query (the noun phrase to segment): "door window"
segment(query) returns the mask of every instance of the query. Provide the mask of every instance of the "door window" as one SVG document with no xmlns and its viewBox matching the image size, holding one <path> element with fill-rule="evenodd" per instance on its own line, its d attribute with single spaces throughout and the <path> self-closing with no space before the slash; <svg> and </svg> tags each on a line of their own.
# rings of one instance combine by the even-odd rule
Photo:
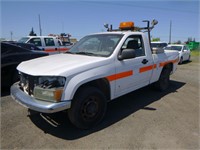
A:
<svg viewBox="0 0 200 150">
<path fill-rule="evenodd" d="M 52 38 L 44 38 L 44 39 L 46 46 L 55 46 L 54 39 Z"/>
<path fill-rule="evenodd" d="M 186 46 L 184 46 L 184 50 L 188 50 L 187 51 L 190 49 Z"/>
<path fill-rule="evenodd" d="M 145 56 L 145 52 L 143 43 L 142 38 L 140 35 L 132 35 L 134 36 L 129 36 L 125 41 L 122 47 L 122 51 L 124 49 L 131 49 L 135 50 L 136 56 L 136 57 Z"/>
<path fill-rule="evenodd" d="M 31 39 L 30 39 L 28 43 L 34 44 L 34 45 L 38 46 L 42 46 L 41 39 L 39 38 L 33 38 Z"/>
</svg>

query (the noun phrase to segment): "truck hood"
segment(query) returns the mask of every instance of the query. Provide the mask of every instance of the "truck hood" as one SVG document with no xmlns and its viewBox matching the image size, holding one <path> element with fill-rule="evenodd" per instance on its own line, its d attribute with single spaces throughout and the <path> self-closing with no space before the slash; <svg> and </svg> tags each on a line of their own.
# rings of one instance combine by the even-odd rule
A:
<svg viewBox="0 0 200 150">
<path fill-rule="evenodd" d="M 82 72 L 83 70 L 87 70 L 93 68 L 97 68 L 95 67 L 106 65 L 108 62 L 104 60 L 108 60 L 107 58 L 101 57 L 96 57 L 83 55 L 67 54 L 55 54 L 57 55 L 46 56 L 48 57 L 43 57 L 26 61 L 23 62 L 18 65 L 17 70 L 26 74 L 32 75 L 35 76 L 46 76 L 44 75 L 51 76 L 64 76 L 69 75 L 75 73 Z"/>
</svg>

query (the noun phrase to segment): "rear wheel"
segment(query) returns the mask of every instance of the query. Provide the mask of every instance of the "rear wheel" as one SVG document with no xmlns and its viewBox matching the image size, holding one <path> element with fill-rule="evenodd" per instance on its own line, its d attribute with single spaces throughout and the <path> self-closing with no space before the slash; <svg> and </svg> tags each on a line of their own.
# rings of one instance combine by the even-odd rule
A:
<svg viewBox="0 0 200 150">
<path fill-rule="evenodd" d="M 163 69 L 160 76 L 158 81 L 155 83 L 155 87 L 160 91 L 165 91 L 169 86 L 170 80 L 170 76 L 171 68 L 169 67 L 165 67 L 167 68 L 163 68 Z"/>
<path fill-rule="evenodd" d="M 183 62 L 183 57 L 181 57 L 179 63 L 180 64 L 184 63 Z"/>
<path fill-rule="evenodd" d="M 190 62 L 191 57 L 190 54 L 187 61 Z"/>
<path fill-rule="evenodd" d="M 103 93 L 98 89 L 94 87 L 84 87 L 80 89 L 79 90 L 72 101 L 72 105 L 71 107 L 68 111 L 68 115 L 71 122 L 77 127 L 83 129 L 87 129 L 92 127 L 98 123 L 102 120 L 105 114 L 107 106 L 107 102 L 105 97 Z"/>
</svg>

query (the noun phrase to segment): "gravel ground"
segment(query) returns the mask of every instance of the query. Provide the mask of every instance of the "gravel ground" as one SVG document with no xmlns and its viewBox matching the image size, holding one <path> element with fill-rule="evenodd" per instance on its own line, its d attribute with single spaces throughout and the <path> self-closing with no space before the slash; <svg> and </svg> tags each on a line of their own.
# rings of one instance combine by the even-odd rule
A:
<svg viewBox="0 0 200 150">
<path fill-rule="evenodd" d="M 109 103 L 107 113 L 102 123 L 90 130 L 79 130 L 71 125 L 67 117 L 66 112 L 62 112 L 50 115 L 37 113 L 29 117 L 27 115 L 27 109 L 21 106 L 11 99 L 8 92 L 2 92 L 1 103 L 1 149 L 84 149 L 200 149 L 199 144 L 200 133 L 199 130 L 199 87 L 200 83 L 199 78 L 200 65 L 198 56 L 190 62 L 179 65 L 175 74 L 171 76 L 171 87 L 166 91 L 161 93 L 156 91 L 151 87 L 146 87 L 121 97 L 116 100 Z"/>
</svg>

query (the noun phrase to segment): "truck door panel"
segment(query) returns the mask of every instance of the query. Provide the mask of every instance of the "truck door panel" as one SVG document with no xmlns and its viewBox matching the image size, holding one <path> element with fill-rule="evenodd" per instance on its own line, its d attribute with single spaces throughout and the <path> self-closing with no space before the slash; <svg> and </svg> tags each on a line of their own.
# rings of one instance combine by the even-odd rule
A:
<svg viewBox="0 0 200 150">
<path fill-rule="evenodd" d="M 122 47 L 122 51 L 124 49 L 134 49 L 136 53 L 136 57 L 131 59 L 127 59 L 120 61 L 117 62 L 116 67 L 117 74 L 119 73 L 132 72 L 132 74 L 129 74 L 129 75 L 119 79 L 120 80 L 116 80 L 116 95 L 123 93 L 129 92 L 136 89 L 144 86 L 148 84 L 152 74 L 153 67 L 153 60 L 148 58 L 145 53 L 145 51 L 142 38 L 140 35 L 132 35 L 126 39 Z"/>
<path fill-rule="evenodd" d="M 48 52 L 53 52 L 57 51 L 57 47 L 55 46 L 55 42 L 53 38 L 44 38 L 45 46 L 46 44 L 45 51 Z"/>
</svg>

